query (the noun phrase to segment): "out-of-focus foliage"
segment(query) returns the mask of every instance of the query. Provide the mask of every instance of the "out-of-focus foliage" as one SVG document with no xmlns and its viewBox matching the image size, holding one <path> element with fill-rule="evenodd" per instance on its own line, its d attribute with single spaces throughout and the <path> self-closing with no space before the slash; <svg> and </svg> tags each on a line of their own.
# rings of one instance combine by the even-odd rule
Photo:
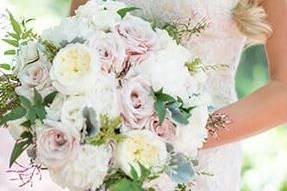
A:
<svg viewBox="0 0 287 191">
<path fill-rule="evenodd" d="M 286 163 L 287 157 L 287 138 L 286 140 L 287 130 L 285 127 L 272 130 L 272 131 L 243 142 L 244 160 L 242 168 L 242 175 L 243 179 L 242 186 L 242 191 L 287 191 L 287 167 Z M 244 97 L 264 85 L 268 80 L 268 74 L 265 54 L 263 46 L 255 46 L 247 49 L 242 56 L 241 63 L 237 75 L 237 91 L 239 97 Z M 37 18 L 33 26 L 39 31 L 57 23 L 64 16 L 68 15 L 69 11 L 70 0 L 6 0 L 16 8 L 15 12 L 19 15 L 23 15 L 29 18 Z"/>
</svg>

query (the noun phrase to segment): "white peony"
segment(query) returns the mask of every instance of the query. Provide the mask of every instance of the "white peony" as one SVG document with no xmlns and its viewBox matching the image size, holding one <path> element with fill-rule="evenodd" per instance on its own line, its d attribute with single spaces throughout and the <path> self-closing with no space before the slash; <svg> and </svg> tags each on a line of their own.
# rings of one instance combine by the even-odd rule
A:
<svg viewBox="0 0 287 191">
<path fill-rule="evenodd" d="M 64 18 L 59 25 L 49 29 L 45 30 L 42 35 L 43 38 L 48 40 L 52 42 L 57 46 L 60 47 L 65 44 L 73 42 L 75 40 L 84 40 L 88 37 L 91 32 L 91 30 L 88 25 L 88 23 L 83 19 L 74 17 L 70 17 L 68 18 Z"/>
<path fill-rule="evenodd" d="M 94 54 L 85 46 L 81 44 L 78 43 L 74 44 L 70 44 L 65 47 L 59 51 L 54 60 L 53 65 L 50 72 L 50 76 L 53 84 L 56 89 L 60 92 L 66 95 L 76 95 L 86 93 L 93 85 L 96 74 L 95 74 L 98 63 L 98 60 Z"/>
<path fill-rule="evenodd" d="M 61 169 L 57 170 L 49 170 L 52 180 L 54 181 L 63 188 L 67 188 L 71 191 L 78 191 L 95 190 L 101 186 L 106 175 L 109 167 L 109 163 L 112 155 L 110 150 L 103 146 L 96 147 L 91 145 L 83 145 L 80 150 L 76 159 L 71 161 L 65 166 Z"/>
<path fill-rule="evenodd" d="M 98 30 L 107 31 L 113 30 L 114 26 L 121 20 L 121 17 L 116 12 L 121 9 L 126 7 L 126 5 L 125 4 L 121 2 L 117 2 L 108 0 L 109 1 L 89 1 L 86 5 L 80 6 L 78 10 L 76 12 L 77 17 L 83 18 L 87 19 L 90 24 Z"/>
<path fill-rule="evenodd" d="M 117 146 L 116 157 L 117 162 L 120 168 L 128 175 L 130 175 L 131 169 L 131 164 L 137 171 L 139 175 L 140 171 L 138 163 L 140 163 L 146 167 L 156 171 L 160 167 L 166 162 L 168 154 L 165 143 L 160 140 L 148 130 L 137 130 L 133 131 L 130 131 L 125 134 L 126 138 Z"/>
<path fill-rule="evenodd" d="M 208 133 L 205 127 L 206 127 L 206 123 L 208 118 L 208 114 L 207 107 L 205 106 L 199 106 L 193 110 L 191 118 L 189 119 L 190 123 L 188 125 L 184 126 L 179 126 L 178 129 L 177 137 L 173 143 L 173 145 L 176 151 L 185 154 L 185 155 L 194 157 L 198 154 L 198 149 L 202 148 L 203 144 L 208 136 Z"/>
<path fill-rule="evenodd" d="M 93 49 L 97 53 L 99 57 L 101 70 L 106 74 L 113 73 L 119 74 L 124 70 L 126 69 L 125 58 L 126 57 L 125 46 L 121 39 L 119 37 L 112 33 L 108 33 L 100 32 L 101 33 L 97 33 L 92 37 L 90 38 L 88 44 L 89 48 Z"/>
<path fill-rule="evenodd" d="M 48 168 L 51 169 L 57 169 L 62 167 L 66 165 L 70 160 L 74 160 L 78 151 L 79 146 L 80 142 L 80 136 L 78 132 L 76 132 L 74 127 L 70 126 L 66 126 L 62 123 L 48 120 L 44 120 L 44 124 L 40 123 L 35 126 L 36 130 L 37 144 L 36 142 L 37 148 L 37 160 Z"/>
<path fill-rule="evenodd" d="M 95 85 L 91 88 L 88 94 L 88 105 L 93 108 L 94 108 L 96 112 L 98 117 L 102 114 L 106 114 L 112 117 L 120 116 L 117 102 L 116 97 L 117 82 L 113 76 L 109 76 L 98 73 L 95 80 L 96 81 Z"/>
<path fill-rule="evenodd" d="M 73 96 L 66 99 L 66 100 L 63 104 L 61 114 L 61 120 L 65 125 L 72 126 L 76 127 L 79 132 L 85 127 L 85 119 L 83 115 L 83 111 L 86 106 L 87 106 L 86 101 L 86 97 L 80 96 Z"/>
</svg>

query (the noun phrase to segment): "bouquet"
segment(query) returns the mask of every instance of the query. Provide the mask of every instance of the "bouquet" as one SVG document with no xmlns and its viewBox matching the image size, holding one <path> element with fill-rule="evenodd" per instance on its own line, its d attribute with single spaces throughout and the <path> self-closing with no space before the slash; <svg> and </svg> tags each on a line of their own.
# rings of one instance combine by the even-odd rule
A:
<svg viewBox="0 0 287 191">
<path fill-rule="evenodd" d="M 198 173 L 196 169 L 197 164 L 196 157 L 198 149 L 201 148 L 207 135 L 205 124 L 208 115 L 201 89 L 204 82 L 204 74 L 195 71 L 199 61 L 188 50 L 179 44 L 172 34 L 171 25 L 164 29 L 155 27 L 150 22 L 129 13 L 139 9 L 135 7 L 129 7 L 123 3 L 112 1 L 91 1 L 78 9 L 76 16 L 64 19 L 59 25 L 44 31 L 42 35 L 35 34 L 28 26 L 29 20 L 18 21 L 9 13 L 12 32 L 7 33 L 7 38 L 3 40 L 14 48 L 5 52 L 6 55 L 13 55 L 13 62 L 9 64 L 0 64 L 3 74 L 0 81 L 1 99 L 0 125 L 7 128 L 16 141 L 11 157 L 10 166 L 17 165 L 17 159 L 25 151 L 31 159 L 31 164 L 26 170 L 40 171 L 47 170 L 55 183 L 72 191 L 94 191 L 98 190 L 121 191 L 165 191 L 186 190 Z M 10 171 L 18 173 L 22 186 L 31 182 L 31 176 L 25 176 L 25 171 Z"/>
</svg>

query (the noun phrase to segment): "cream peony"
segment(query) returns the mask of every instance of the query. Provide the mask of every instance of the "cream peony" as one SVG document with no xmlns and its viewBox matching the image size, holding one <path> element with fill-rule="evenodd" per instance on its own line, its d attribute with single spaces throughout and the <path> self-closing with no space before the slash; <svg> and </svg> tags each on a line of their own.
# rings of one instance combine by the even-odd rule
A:
<svg viewBox="0 0 287 191">
<path fill-rule="evenodd" d="M 94 83 L 95 75 L 96 68 L 98 64 L 98 60 L 88 48 L 81 44 L 78 43 L 74 44 L 70 44 L 65 47 L 59 51 L 54 60 L 53 65 L 51 69 L 50 76 L 53 84 L 58 91 L 66 95 L 76 95 L 84 93 L 88 91 L 92 87 Z"/>
<path fill-rule="evenodd" d="M 138 163 L 140 163 L 146 167 L 156 171 L 160 167 L 166 162 L 168 153 L 167 152 L 165 143 L 160 140 L 156 137 L 148 130 L 133 130 L 135 131 L 130 131 L 126 133 L 126 138 L 118 145 L 116 155 L 116 159 L 119 166 L 128 176 L 130 173 L 131 169 L 130 165 L 134 166 L 139 175 L 140 173 Z"/>
<path fill-rule="evenodd" d="M 101 32 L 103 33 L 98 33 L 92 37 L 89 41 L 89 47 L 94 50 L 98 53 L 101 67 L 101 70 L 106 74 L 108 74 L 112 72 L 118 74 L 120 74 L 126 68 L 125 59 L 126 56 L 124 43 L 122 41 L 119 37 L 112 33 L 107 33 Z"/>
<path fill-rule="evenodd" d="M 139 129 L 143 128 L 146 124 L 147 120 L 153 115 L 154 111 L 154 102 L 153 98 L 151 94 L 151 86 L 147 80 L 143 77 L 139 75 L 139 76 L 132 77 L 129 81 L 124 84 L 122 88 L 118 90 L 118 100 L 120 112 L 122 117 L 123 117 L 125 126 L 131 129 Z"/>
<path fill-rule="evenodd" d="M 44 125 L 40 124 L 36 124 L 37 136 L 37 158 L 40 163 L 44 165 L 49 169 L 57 169 L 67 164 L 70 160 L 74 160 L 78 151 L 79 146 L 80 142 L 80 137 L 78 132 L 76 132 L 74 127 L 68 127 L 63 124 L 62 123 L 48 120 L 44 120 Z"/>
<path fill-rule="evenodd" d="M 62 168 L 58 170 L 49 170 L 52 180 L 54 181 L 63 188 L 67 188 L 71 191 L 78 191 L 95 190 L 101 186 L 106 175 L 109 167 L 109 163 L 112 156 L 111 151 L 104 146 L 97 147 L 90 145 L 83 145 L 78 153 L 76 160 L 70 160 L 69 163 Z"/>
<path fill-rule="evenodd" d="M 65 125 L 72 126 L 76 127 L 79 132 L 85 127 L 85 119 L 83 115 L 83 111 L 84 109 L 87 105 L 86 101 L 86 97 L 80 96 L 71 96 L 73 97 L 69 97 L 63 104 L 61 114 L 61 120 Z"/>
</svg>

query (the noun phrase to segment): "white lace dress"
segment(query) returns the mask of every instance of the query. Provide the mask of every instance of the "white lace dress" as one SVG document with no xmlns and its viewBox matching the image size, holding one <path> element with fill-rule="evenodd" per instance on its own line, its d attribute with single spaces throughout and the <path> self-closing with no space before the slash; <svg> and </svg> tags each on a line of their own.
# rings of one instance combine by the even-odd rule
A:
<svg viewBox="0 0 287 191">
<path fill-rule="evenodd" d="M 200 18 L 205 17 L 210 23 L 208 29 L 199 36 L 195 36 L 184 43 L 194 55 L 200 56 L 204 64 L 211 65 L 219 65 L 224 64 L 230 67 L 224 70 L 210 71 L 205 91 L 209 92 L 212 98 L 212 103 L 215 108 L 220 108 L 237 100 L 235 89 L 235 75 L 241 53 L 246 41 L 245 37 L 240 33 L 232 16 L 232 10 L 238 2 L 238 0 L 148 0 L 125 0 L 123 1 L 139 7 L 143 7 L 145 17 L 159 21 L 170 21 L 181 18 L 185 19 L 189 17 L 196 18 Z M 215 175 L 211 177 L 202 176 L 198 178 L 197 183 L 193 190 L 198 191 L 238 191 L 240 187 L 241 153 L 241 148 L 239 143 L 235 143 L 213 149 L 205 150 L 200 153 L 200 168 Z"/>
</svg>

